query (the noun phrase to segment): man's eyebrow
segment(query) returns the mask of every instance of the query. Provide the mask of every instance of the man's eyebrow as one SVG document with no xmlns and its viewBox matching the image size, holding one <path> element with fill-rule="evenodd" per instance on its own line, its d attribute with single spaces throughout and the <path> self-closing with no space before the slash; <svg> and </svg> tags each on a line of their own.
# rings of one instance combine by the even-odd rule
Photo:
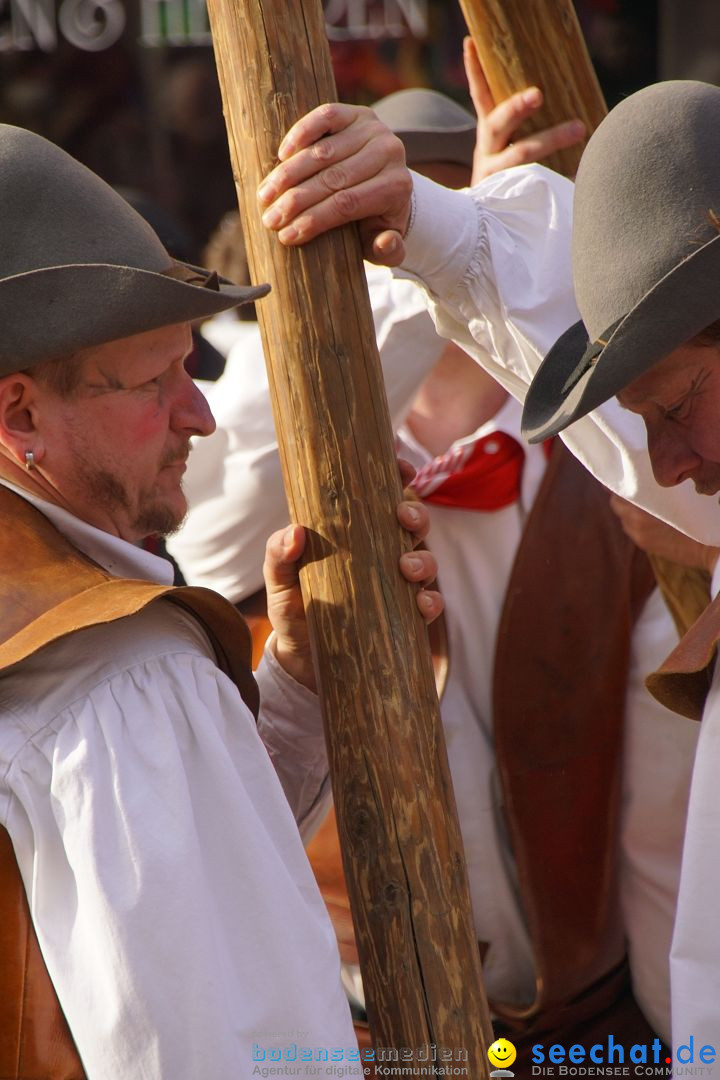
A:
<svg viewBox="0 0 720 1080">
<path fill-rule="evenodd" d="M 672 404 L 665 407 L 665 412 L 669 413 L 680 407 L 687 400 L 693 397 L 700 392 L 702 385 L 710 374 L 709 369 L 702 369 L 695 374 L 691 382 L 690 386 L 683 391 L 673 402 Z"/>
<path fill-rule="evenodd" d="M 616 399 L 621 408 L 631 412 L 646 404 L 655 406 L 661 410 L 664 415 L 668 415 L 681 406 L 689 398 L 693 397 L 700 392 L 704 383 L 710 374 L 710 368 L 702 368 L 690 377 L 690 384 L 685 386 L 682 390 L 677 390 L 675 395 L 667 405 L 653 397 L 643 399 L 635 403 L 631 401 L 626 404 L 621 398 L 622 390 L 616 395 Z"/>
</svg>

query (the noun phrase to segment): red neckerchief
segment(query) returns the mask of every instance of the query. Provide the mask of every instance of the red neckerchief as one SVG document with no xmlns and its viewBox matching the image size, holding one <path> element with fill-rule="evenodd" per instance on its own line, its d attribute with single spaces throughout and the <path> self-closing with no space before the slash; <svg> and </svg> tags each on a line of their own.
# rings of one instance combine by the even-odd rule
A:
<svg viewBox="0 0 720 1080">
<path fill-rule="evenodd" d="M 513 504 L 519 498 L 525 455 L 524 447 L 510 435 L 502 431 L 497 431 L 441 455 L 419 469 L 412 483 L 412 488 L 419 498 L 430 503 L 469 510 L 494 511 Z M 544 451 L 549 455 L 551 439 L 544 444 Z"/>
</svg>

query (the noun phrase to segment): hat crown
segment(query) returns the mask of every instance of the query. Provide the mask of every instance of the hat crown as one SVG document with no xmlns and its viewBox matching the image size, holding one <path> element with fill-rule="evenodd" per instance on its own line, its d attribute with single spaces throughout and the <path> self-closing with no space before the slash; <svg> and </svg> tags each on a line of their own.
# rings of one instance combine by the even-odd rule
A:
<svg viewBox="0 0 720 1080">
<path fill-rule="evenodd" d="M 174 262 L 150 225 L 111 187 L 56 146 L 36 134 L 0 124 L 0 309 L 3 315 L 0 333 L 0 378 L 47 360 L 71 356 L 79 351 L 166 326 L 207 318 L 221 311 L 265 294 L 270 286 L 240 287 L 198 268 Z"/>
<path fill-rule="evenodd" d="M 8 125 L 0 125 L 0 280 L 43 268 L 88 264 L 107 264 L 160 272 L 171 267 L 170 257 L 152 229 L 110 186 L 58 147 L 34 133 Z"/>
<path fill-rule="evenodd" d="M 436 91 L 423 88 L 412 88 L 395 92 L 374 103 L 373 108 L 378 117 L 403 141 L 407 162 L 410 166 L 436 162 L 451 162 L 471 170 L 475 145 L 476 121 L 473 115 L 453 100 Z"/>
<path fill-rule="evenodd" d="M 429 131 L 468 127 L 475 131 L 475 117 L 460 105 L 440 92 L 424 88 L 411 88 L 395 92 L 374 103 L 373 109 L 384 123 L 393 130 L 420 130 Z"/>
<path fill-rule="evenodd" d="M 720 88 L 693 81 L 671 81 L 647 87 L 616 106 L 593 134 L 583 155 L 576 182 L 573 241 L 573 271 L 577 303 L 591 339 L 597 339 L 616 321 L 623 317 L 675 267 L 719 234 L 710 217 L 714 213 L 720 216 Z"/>
</svg>

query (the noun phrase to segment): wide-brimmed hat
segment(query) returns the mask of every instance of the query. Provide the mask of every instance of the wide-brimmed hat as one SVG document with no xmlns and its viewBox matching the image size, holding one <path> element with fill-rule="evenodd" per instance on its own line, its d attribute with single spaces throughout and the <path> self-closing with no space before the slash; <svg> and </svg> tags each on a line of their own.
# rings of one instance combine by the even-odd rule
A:
<svg viewBox="0 0 720 1080">
<path fill-rule="evenodd" d="M 472 168 L 476 134 L 476 120 L 473 115 L 446 96 L 433 90 L 417 88 L 399 91 L 388 96 L 375 103 L 372 107 L 378 116 L 402 141 L 405 147 L 407 164 L 412 165 L 433 162 L 448 162 Z"/>
<path fill-rule="evenodd" d="M 89 347 L 176 323 L 200 319 L 266 294 L 270 286 L 240 287 L 206 270 L 172 260 L 151 227 L 110 186 L 55 145 L 30 131 L 0 124 L 0 376 Z"/>
<path fill-rule="evenodd" d="M 559 338 L 542 363 L 530 387 L 523 416 L 523 432 L 532 442 L 547 438 L 609 399 L 663 358 L 720 318 L 720 87 L 689 81 L 672 81 L 649 86 L 616 105 L 592 136 L 582 157 L 576 183 L 572 252 L 575 295 L 582 319 Z"/>
</svg>

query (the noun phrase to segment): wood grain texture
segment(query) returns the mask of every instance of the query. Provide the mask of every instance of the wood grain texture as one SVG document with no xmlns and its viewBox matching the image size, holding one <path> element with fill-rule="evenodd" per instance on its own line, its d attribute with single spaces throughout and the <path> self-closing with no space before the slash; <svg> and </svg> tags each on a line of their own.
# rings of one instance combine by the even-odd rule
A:
<svg viewBox="0 0 720 1080">
<path fill-rule="evenodd" d="M 309 529 L 309 553 L 301 576 L 323 706 L 338 821 L 375 1046 L 402 1048 L 442 1047 L 466 1051 L 469 1077 L 487 1076 L 486 1043 L 493 1040 L 483 990 L 464 863 L 425 629 L 415 605 L 412 589 L 401 580 L 396 563 L 409 541 L 394 517 L 401 491 L 358 238 L 354 227 L 336 231 L 300 249 L 286 249 L 261 226 L 255 194 L 258 183 L 276 163 L 275 151 L 287 127 L 316 104 L 336 98 L 320 0 L 288 5 L 284 0 L 210 0 L 209 8 L 237 188 L 253 279 L 272 283 L 272 293 L 258 305 L 285 481 L 293 519 Z"/>
<path fill-rule="evenodd" d="M 495 103 L 499 103 L 516 91 L 535 84 L 543 90 L 545 104 L 519 131 L 520 136 L 578 117 L 585 123 L 589 137 L 606 114 L 607 108 L 579 24 L 572 0 L 459 0 L 467 24 L 477 48 Z M 542 163 L 567 176 L 575 176 L 584 144 L 556 152 Z"/>
</svg>

